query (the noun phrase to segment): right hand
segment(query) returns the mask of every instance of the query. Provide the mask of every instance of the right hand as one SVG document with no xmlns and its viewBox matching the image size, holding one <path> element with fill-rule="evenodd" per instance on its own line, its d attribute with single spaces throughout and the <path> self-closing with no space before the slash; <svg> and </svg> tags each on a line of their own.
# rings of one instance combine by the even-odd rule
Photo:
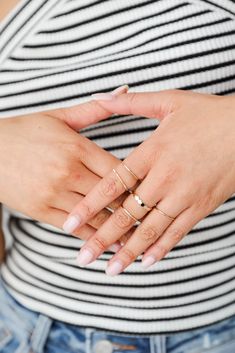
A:
<svg viewBox="0 0 235 353">
<path fill-rule="evenodd" d="M 61 228 L 71 210 L 92 188 L 101 178 L 120 163 L 118 159 L 98 146 L 87 138 L 77 133 L 63 121 L 49 114 L 37 113 L 30 115 L 0 120 L 0 202 L 36 220 Z M 79 231 L 72 233 L 84 240 L 89 238 L 100 225 L 110 216 L 110 212 L 104 209 L 86 225 Z M 122 201 L 117 199 L 111 207 L 116 208 Z"/>
</svg>

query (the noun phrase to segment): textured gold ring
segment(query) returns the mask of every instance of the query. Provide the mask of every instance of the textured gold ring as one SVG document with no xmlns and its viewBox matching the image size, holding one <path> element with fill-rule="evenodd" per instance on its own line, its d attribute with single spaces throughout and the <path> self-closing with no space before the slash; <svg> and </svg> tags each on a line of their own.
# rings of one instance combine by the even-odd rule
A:
<svg viewBox="0 0 235 353">
<path fill-rule="evenodd" d="M 139 204 L 137 205 L 141 205 L 140 206 L 148 211 L 149 211 L 154 207 L 150 207 L 144 203 L 144 201 L 138 196 L 140 195 L 138 195 L 134 192 L 133 191 L 132 195 L 137 203 Z"/>
<path fill-rule="evenodd" d="M 175 217 L 172 217 L 167 214 L 163 211 L 158 208 L 157 205 L 155 207 L 158 212 L 163 215 L 172 220 L 175 220 Z"/>
</svg>

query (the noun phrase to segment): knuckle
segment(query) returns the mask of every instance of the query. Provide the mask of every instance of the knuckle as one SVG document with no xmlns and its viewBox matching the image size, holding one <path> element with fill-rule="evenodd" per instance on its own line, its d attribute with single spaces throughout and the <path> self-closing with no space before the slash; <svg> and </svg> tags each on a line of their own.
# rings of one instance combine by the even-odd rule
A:
<svg viewBox="0 0 235 353">
<path fill-rule="evenodd" d="M 107 249 L 108 245 L 109 245 L 106 239 L 100 235 L 95 236 L 93 239 L 93 243 L 100 249 L 98 250 L 105 251 L 103 250 Z"/>
<path fill-rule="evenodd" d="M 126 258 L 124 259 L 128 262 L 133 262 L 136 258 L 136 254 L 131 250 L 127 248 L 123 248 L 122 250 L 122 254 L 123 258 Z"/>
<path fill-rule="evenodd" d="M 116 197 L 117 193 L 118 193 L 117 182 L 114 178 L 110 177 L 108 177 L 101 180 L 100 189 L 99 188 L 102 197 Z"/>
<path fill-rule="evenodd" d="M 167 233 L 168 233 L 168 237 L 169 235 L 170 237 L 173 241 L 178 243 L 184 236 L 187 233 L 184 230 L 177 227 L 178 228 L 173 227 L 175 228 L 170 228 Z"/>
<path fill-rule="evenodd" d="M 80 206 L 82 210 L 82 212 L 85 218 L 89 218 L 94 217 L 95 213 L 95 209 L 87 202 L 84 200 L 83 200 Z"/>
<path fill-rule="evenodd" d="M 128 229 L 134 222 L 131 217 L 126 214 L 122 209 L 118 209 L 118 210 L 114 212 L 113 217 L 113 221 L 116 227 L 123 230 Z"/>
<path fill-rule="evenodd" d="M 143 226 L 145 227 L 140 227 L 139 232 L 139 234 L 142 239 L 147 242 L 151 242 L 155 240 L 160 237 L 161 234 L 159 230 L 156 228 L 152 226 Z"/>
<path fill-rule="evenodd" d="M 134 105 L 135 105 L 135 104 L 137 100 L 137 96 L 136 92 L 131 92 L 133 93 L 128 93 L 127 98 L 128 96 L 128 100 L 131 106 Z"/>
</svg>

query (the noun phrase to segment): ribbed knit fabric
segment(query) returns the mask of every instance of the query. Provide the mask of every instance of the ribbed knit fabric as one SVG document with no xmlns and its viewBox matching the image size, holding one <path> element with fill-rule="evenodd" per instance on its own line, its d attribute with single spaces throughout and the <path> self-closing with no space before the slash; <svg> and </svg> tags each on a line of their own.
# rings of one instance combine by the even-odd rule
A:
<svg viewBox="0 0 235 353">
<path fill-rule="evenodd" d="M 90 99 L 90 94 L 100 91 L 104 92 L 126 83 L 135 91 L 155 91 L 172 88 L 178 88 L 223 95 L 235 93 L 235 3 L 231 0 L 78 0 L 23 0 L 0 26 L 0 117 L 10 117 L 28 113 L 77 104 Z M 142 270 L 139 258 L 119 276 L 109 277 L 103 272 L 112 253 L 106 252 L 95 262 L 85 268 L 79 268 L 75 259 L 82 242 L 50 226 L 33 221 L 6 209 L 5 232 L 14 240 L 1 271 L 4 280 L 11 294 L 25 306 L 59 320 L 77 325 L 131 334 L 146 335 L 177 332 L 205 326 L 229 317 L 235 314 L 235 195 L 199 223 L 194 228 L 170 253 L 167 257 L 146 271 Z M 116 116 L 85 129 L 82 133 L 119 158 L 124 158 L 156 128 L 158 121 L 136 116 Z"/>
</svg>

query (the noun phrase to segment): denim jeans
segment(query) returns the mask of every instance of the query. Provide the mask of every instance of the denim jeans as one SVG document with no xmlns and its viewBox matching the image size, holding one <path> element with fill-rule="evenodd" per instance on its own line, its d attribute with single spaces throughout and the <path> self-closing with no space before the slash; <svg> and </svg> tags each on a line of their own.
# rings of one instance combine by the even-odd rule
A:
<svg viewBox="0 0 235 353">
<path fill-rule="evenodd" d="M 0 353 L 7 353 L 113 353 L 205 353 L 235 353 L 235 316 L 219 323 L 208 326 L 205 328 L 193 330 L 167 336 L 163 335 L 158 335 L 147 337 L 122 335 L 88 328 L 82 328 L 54 320 L 44 315 L 28 310 L 16 301 L 6 290 L 0 279 Z"/>
</svg>

